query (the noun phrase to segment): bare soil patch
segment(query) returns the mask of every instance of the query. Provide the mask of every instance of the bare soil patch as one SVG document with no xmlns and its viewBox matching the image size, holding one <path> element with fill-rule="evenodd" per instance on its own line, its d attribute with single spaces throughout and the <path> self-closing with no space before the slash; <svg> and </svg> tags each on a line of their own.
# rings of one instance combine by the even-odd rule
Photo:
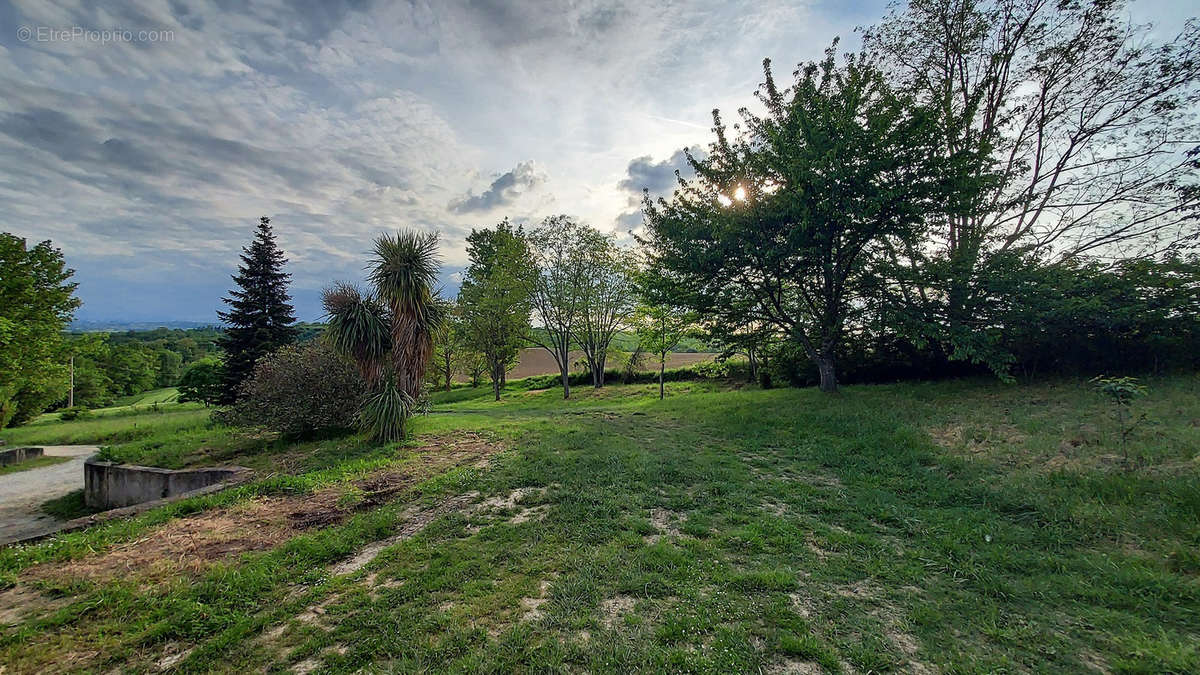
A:
<svg viewBox="0 0 1200 675">
<path fill-rule="evenodd" d="M 480 503 L 470 510 L 471 513 L 494 511 L 517 511 L 507 520 L 511 524 L 518 524 L 533 520 L 541 520 L 549 509 L 548 505 L 525 506 L 521 503 L 532 497 L 542 496 L 545 492 L 545 488 L 518 488 L 506 496 L 499 496 L 488 499 Z"/>
<path fill-rule="evenodd" d="M 665 537 L 674 538 L 681 536 L 683 534 L 675 522 L 686 522 L 686 513 L 678 513 L 662 508 L 652 508 L 650 515 L 651 525 L 657 530 L 657 534 L 648 535 L 642 538 L 648 543 L 654 543 Z"/>
<path fill-rule="evenodd" d="M 202 570 L 216 562 L 247 552 L 272 548 L 304 531 L 338 524 L 357 512 L 373 509 L 392 501 L 421 481 L 450 469 L 484 460 L 499 451 L 499 446 L 475 434 L 461 434 L 453 437 L 438 439 L 419 449 L 417 457 L 400 468 L 383 471 L 355 481 L 349 486 L 339 485 L 306 495 L 255 498 L 246 502 L 173 520 L 154 529 L 135 541 L 121 543 L 102 553 L 66 563 L 47 563 L 30 568 L 26 573 L 31 578 L 77 579 L 82 578 L 97 580 L 133 575 L 155 578 Z"/>
<path fill-rule="evenodd" d="M 632 596 L 626 595 L 618 595 L 613 597 L 602 600 L 600 604 L 601 624 L 605 627 L 610 629 L 616 627 L 625 615 L 629 614 L 633 610 L 636 601 Z"/>
<path fill-rule="evenodd" d="M 796 659 L 788 659 L 783 661 L 772 663 L 765 668 L 764 672 L 770 675 L 818 675 L 824 672 L 820 665 L 812 662 L 803 661 Z"/>
<path fill-rule="evenodd" d="M 66 605 L 69 601 L 64 598 L 53 598 L 44 594 L 33 588 L 23 585 L 18 585 L 0 592 L 0 626 L 6 626 L 18 624 L 34 616 L 42 616 L 50 613 Z"/>
</svg>

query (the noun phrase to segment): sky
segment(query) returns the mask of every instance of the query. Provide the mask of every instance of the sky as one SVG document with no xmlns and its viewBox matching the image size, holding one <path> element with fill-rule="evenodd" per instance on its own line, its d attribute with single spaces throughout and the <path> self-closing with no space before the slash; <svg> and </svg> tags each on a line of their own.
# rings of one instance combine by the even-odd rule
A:
<svg viewBox="0 0 1200 675">
<path fill-rule="evenodd" d="M 885 12 L 885 1 L 704 0 L 695 2 L 510 0 L 403 2 L 356 0 L 185 1 L 180 0 L 0 0 L 0 230 L 60 246 L 80 285 L 78 319 L 94 321 L 214 321 L 240 254 L 261 215 L 269 216 L 287 257 L 299 319 L 320 320 L 320 289 L 335 280 L 360 281 L 373 236 L 402 227 L 440 233 L 444 291 L 452 295 L 466 261 L 465 235 L 504 219 L 533 224 L 552 214 L 567 214 L 625 239 L 639 225 L 642 188 L 665 195 L 684 166 L 683 149 L 709 143 L 712 110 L 719 107 L 728 119 L 752 100 L 767 56 L 781 73 L 819 56 L 836 36 L 847 49 L 857 44 L 854 28 L 876 22 Z M 1181 26 L 1191 0 L 1136 2 L 1134 18 Z"/>
</svg>

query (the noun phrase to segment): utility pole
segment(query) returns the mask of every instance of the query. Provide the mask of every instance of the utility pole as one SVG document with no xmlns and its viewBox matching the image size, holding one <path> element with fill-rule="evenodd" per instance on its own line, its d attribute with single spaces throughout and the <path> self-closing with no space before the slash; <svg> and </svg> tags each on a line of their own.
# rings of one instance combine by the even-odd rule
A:
<svg viewBox="0 0 1200 675">
<path fill-rule="evenodd" d="M 70 385 L 68 403 L 68 407 L 74 407 L 74 355 L 72 354 L 70 358 Z"/>
</svg>

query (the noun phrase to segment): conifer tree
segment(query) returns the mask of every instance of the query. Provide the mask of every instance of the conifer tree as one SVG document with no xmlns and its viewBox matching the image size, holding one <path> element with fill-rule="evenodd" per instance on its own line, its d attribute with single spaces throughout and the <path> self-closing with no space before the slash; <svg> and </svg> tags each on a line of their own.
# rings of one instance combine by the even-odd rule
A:
<svg viewBox="0 0 1200 675">
<path fill-rule="evenodd" d="M 236 399 L 239 386 L 251 373 L 257 360 L 268 353 L 295 341 L 298 330 L 292 325 L 296 321 L 288 290 L 290 275 L 283 271 L 286 260 L 283 253 L 276 245 L 269 218 L 264 216 L 260 220 L 255 238 L 248 248 L 244 246 L 238 273 L 232 277 L 237 286 L 223 300 L 231 309 L 217 314 L 227 327 L 219 343 L 225 354 L 221 403 L 231 403 Z"/>
</svg>

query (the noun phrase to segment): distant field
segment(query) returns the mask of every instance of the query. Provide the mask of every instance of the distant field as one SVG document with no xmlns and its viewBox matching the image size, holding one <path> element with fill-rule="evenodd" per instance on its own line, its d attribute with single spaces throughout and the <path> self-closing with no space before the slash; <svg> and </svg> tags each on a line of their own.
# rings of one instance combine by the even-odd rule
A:
<svg viewBox="0 0 1200 675">
<path fill-rule="evenodd" d="M 128 408 L 129 412 L 124 414 L 113 413 L 90 418 L 70 421 L 52 420 L 36 422 L 25 426 L 1 430 L 0 435 L 9 445 L 99 444 L 131 441 L 157 435 L 168 437 L 184 431 L 208 426 L 209 410 L 191 404 L 168 404 L 158 413 L 144 407 Z"/>
<path fill-rule="evenodd" d="M 156 403 L 170 403 L 177 402 L 179 397 L 178 389 L 174 387 L 167 387 L 143 392 L 130 396 L 123 397 L 115 401 L 111 407 L 121 407 L 145 405 L 152 405 Z"/>
<path fill-rule="evenodd" d="M 141 410 L 170 404 L 170 410 L 197 409 L 204 406 L 199 403 L 190 403 L 182 404 L 178 403 L 179 397 L 178 388 L 169 387 L 147 391 L 118 399 L 110 406 L 91 410 L 93 417 L 133 414 Z M 59 412 L 43 413 L 34 419 L 29 425 L 36 425 L 60 421 L 61 417 Z"/>
<path fill-rule="evenodd" d="M 518 379 L 527 377 L 558 373 L 558 367 L 550 353 L 541 348 L 522 349 L 518 364 L 508 375 L 509 379 Z M 670 369 L 712 360 L 717 353 L 673 353 L 668 356 L 666 367 Z M 657 370 L 657 362 L 650 356 L 646 361 L 645 370 Z M 584 352 L 576 350 L 571 353 L 572 362 L 582 359 Z M 582 372 L 583 368 L 574 368 L 574 372 Z"/>
</svg>

